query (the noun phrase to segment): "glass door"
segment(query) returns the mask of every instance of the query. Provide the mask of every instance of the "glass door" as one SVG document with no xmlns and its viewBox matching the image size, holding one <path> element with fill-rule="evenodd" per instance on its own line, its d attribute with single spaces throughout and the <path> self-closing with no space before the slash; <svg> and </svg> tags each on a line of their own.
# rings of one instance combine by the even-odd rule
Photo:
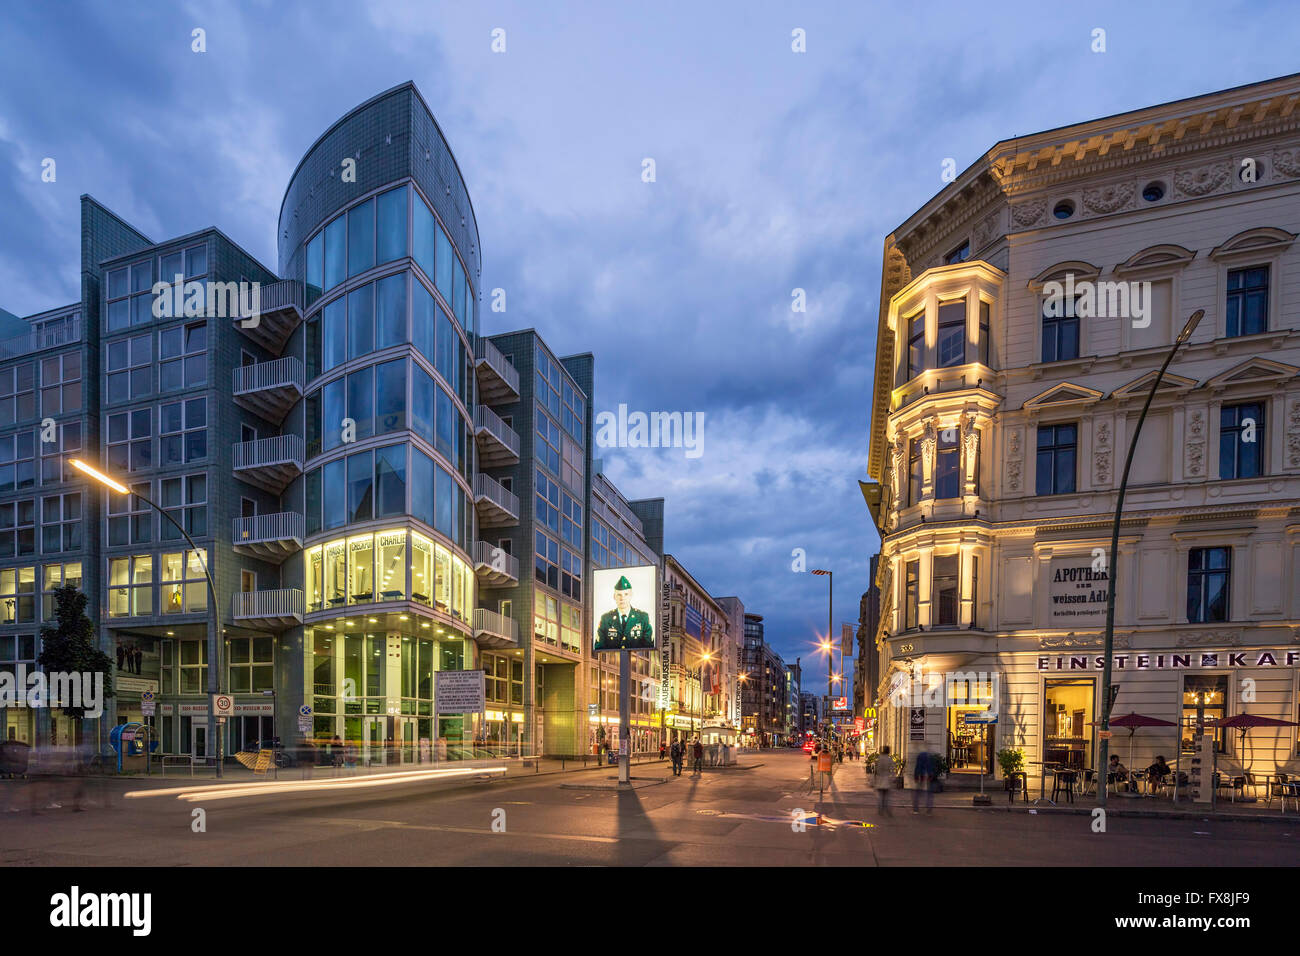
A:
<svg viewBox="0 0 1300 956">
<path fill-rule="evenodd" d="M 363 724 L 363 766 L 383 766 L 386 762 L 386 747 L 387 741 L 385 731 L 386 718 L 380 717 L 368 717 Z"/>
<path fill-rule="evenodd" d="M 204 759 L 209 756 L 207 748 L 207 723 L 194 718 L 191 722 L 191 753 L 195 759 Z"/>
<path fill-rule="evenodd" d="M 403 765 L 417 763 L 416 734 L 416 719 L 410 717 L 398 718 L 398 723 L 400 727 L 401 739 L 400 758 Z"/>
</svg>

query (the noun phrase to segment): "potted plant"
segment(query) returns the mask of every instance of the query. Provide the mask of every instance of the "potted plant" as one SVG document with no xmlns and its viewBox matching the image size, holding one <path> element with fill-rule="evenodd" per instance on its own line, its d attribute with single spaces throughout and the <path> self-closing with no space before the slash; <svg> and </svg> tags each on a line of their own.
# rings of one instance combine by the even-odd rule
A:
<svg viewBox="0 0 1300 956">
<path fill-rule="evenodd" d="M 897 776 L 896 788 L 900 790 L 905 789 L 905 780 L 906 758 L 899 754 L 891 754 Z"/>
<path fill-rule="evenodd" d="M 1007 748 L 998 751 L 996 755 L 1007 789 L 1011 786 L 1010 777 L 1015 773 L 1023 772 L 1025 764 L 1023 750 Z"/>
<path fill-rule="evenodd" d="M 935 792 L 943 792 L 943 780 L 950 770 L 951 765 L 947 757 L 935 754 L 933 758 L 934 773 L 933 786 Z"/>
</svg>

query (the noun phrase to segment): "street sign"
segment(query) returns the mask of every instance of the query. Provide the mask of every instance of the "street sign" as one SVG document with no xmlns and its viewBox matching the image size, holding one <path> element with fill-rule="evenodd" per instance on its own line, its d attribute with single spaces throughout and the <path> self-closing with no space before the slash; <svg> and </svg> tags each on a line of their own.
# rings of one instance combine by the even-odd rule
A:
<svg viewBox="0 0 1300 956">
<path fill-rule="evenodd" d="M 141 706 L 142 715 L 146 717 L 151 717 L 155 716 L 156 710 L 156 702 L 151 700 L 147 701 L 142 701 Z"/>
<path fill-rule="evenodd" d="M 155 699 L 155 694 L 151 691 L 146 691 L 142 693 L 142 702 L 153 702 Z"/>
<path fill-rule="evenodd" d="M 233 698 L 228 695 L 221 694 L 213 695 L 213 715 L 219 717 L 229 717 L 234 715 L 234 703 Z"/>
<path fill-rule="evenodd" d="M 300 717 L 310 718 L 313 714 L 312 708 L 307 705 L 301 705 L 298 712 Z"/>
<path fill-rule="evenodd" d="M 588 707 L 589 717 L 596 717 L 598 712 L 598 704 L 594 703 L 589 703 Z"/>
<path fill-rule="evenodd" d="M 1113 738 L 1113 732 L 1109 730 L 1100 730 L 1098 733 L 1099 738 L 1107 740 Z"/>
<path fill-rule="evenodd" d="M 999 721 L 997 713 L 980 712 L 969 712 L 965 714 L 965 722 L 968 724 L 995 724 Z"/>
</svg>

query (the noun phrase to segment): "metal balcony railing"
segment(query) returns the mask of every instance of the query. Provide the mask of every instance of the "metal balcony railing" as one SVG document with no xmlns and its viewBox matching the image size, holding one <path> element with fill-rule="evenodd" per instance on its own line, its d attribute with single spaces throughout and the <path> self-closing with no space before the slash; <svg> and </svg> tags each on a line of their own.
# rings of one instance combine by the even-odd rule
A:
<svg viewBox="0 0 1300 956">
<path fill-rule="evenodd" d="M 505 638 L 514 644 L 518 644 L 518 626 L 516 621 L 497 612 L 484 608 L 476 608 L 473 612 L 473 627 L 476 634 L 483 632 Z"/>
<path fill-rule="evenodd" d="M 288 434 L 249 441 L 236 443 L 233 447 L 233 466 L 235 470 L 257 468 L 285 464 L 296 464 L 300 470 L 303 457 L 304 442 L 301 436 L 294 434 Z"/>
<path fill-rule="evenodd" d="M 476 366 L 484 364 L 501 379 L 502 383 L 517 397 L 519 393 L 520 378 L 518 372 L 505 356 L 490 340 L 479 337 L 475 344 L 475 360 Z"/>
<path fill-rule="evenodd" d="M 517 581 L 519 577 L 519 562 L 516 557 L 487 542 L 481 541 L 475 541 L 472 552 L 477 570 L 484 570 L 492 574 L 505 575 Z"/>
<path fill-rule="evenodd" d="M 475 415 L 475 431 L 484 430 L 489 433 L 505 446 L 515 458 L 519 457 L 520 441 L 518 434 L 488 407 L 481 405 L 476 408 Z"/>
<path fill-rule="evenodd" d="M 34 328 L 29 332 L 0 341 L 0 361 L 81 341 L 82 335 L 82 322 L 79 315 L 61 322 L 53 323 L 42 329 Z"/>
<path fill-rule="evenodd" d="M 301 589 L 289 588 L 287 589 L 261 590 L 246 592 L 238 592 L 233 595 L 232 617 L 236 620 L 263 619 L 293 619 L 301 621 L 304 611 L 304 593 Z"/>
<path fill-rule="evenodd" d="M 275 360 L 238 367 L 233 370 L 233 390 L 235 394 L 260 390 L 284 388 L 294 386 L 301 392 L 304 386 L 304 370 L 301 360 L 294 356 L 286 356 Z"/>
<path fill-rule="evenodd" d="M 260 309 L 263 314 L 293 308 L 297 308 L 300 313 L 303 307 L 302 285 L 292 278 L 268 284 L 264 284 L 259 287 L 260 303 Z"/>
<path fill-rule="evenodd" d="M 232 543 L 236 545 L 295 540 L 301 541 L 305 533 L 305 520 L 303 515 L 291 512 L 278 513 L 234 518 L 232 524 Z"/>
<path fill-rule="evenodd" d="M 474 486 L 475 498 L 484 497 L 514 517 L 519 517 L 519 500 L 517 496 L 489 475 L 480 473 L 475 475 Z"/>
</svg>

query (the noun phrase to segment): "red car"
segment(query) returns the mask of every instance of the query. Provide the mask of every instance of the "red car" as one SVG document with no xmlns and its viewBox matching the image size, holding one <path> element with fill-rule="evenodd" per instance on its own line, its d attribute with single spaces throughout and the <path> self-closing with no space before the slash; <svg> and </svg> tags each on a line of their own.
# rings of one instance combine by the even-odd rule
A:
<svg viewBox="0 0 1300 956">
<path fill-rule="evenodd" d="M 807 754 L 811 754 L 814 748 L 814 744 L 812 740 L 808 740 L 803 744 L 802 751 Z"/>
</svg>

